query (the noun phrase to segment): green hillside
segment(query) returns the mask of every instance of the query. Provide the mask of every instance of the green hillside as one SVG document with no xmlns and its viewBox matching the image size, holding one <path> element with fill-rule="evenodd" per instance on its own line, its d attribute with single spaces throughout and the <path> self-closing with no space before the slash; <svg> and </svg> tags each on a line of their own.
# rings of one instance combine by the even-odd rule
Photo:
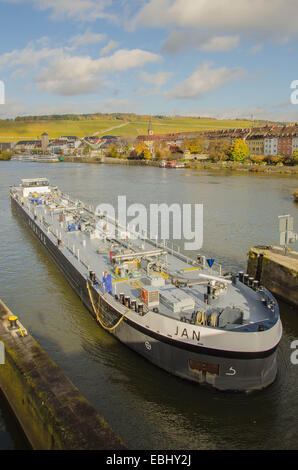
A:
<svg viewBox="0 0 298 470">
<path fill-rule="evenodd" d="M 63 119 L 63 116 L 55 117 L 51 117 L 44 119 L 36 117 L 28 118 L 18 118 L 14 120 L 0 120 L 0 141 L 9 141 L 33 139 L 39 139 L 43 132 L 47 132 L 50 138 L 56 138 L 62 135 L 75 135 L 81 138 L 89 135 L 98 135 L 99 137 L 105 134 L 136 137 L 138 135 L 147 133 L 148 123 L 149 116 L 140 116 L 122 115 L 115 117 L 112 115 L 103 115 L 102 117 L 94 116 L 83 119 L 71 118 Z M 152 127 L 155 134 L 189 131 L 197 131 L 211 129 L 218 129 L 240 127 L 250 127 L 252 123 L 246 120 L 220 120 L 209 118 L 183 117 L 152 117 Z"/>
</svg>

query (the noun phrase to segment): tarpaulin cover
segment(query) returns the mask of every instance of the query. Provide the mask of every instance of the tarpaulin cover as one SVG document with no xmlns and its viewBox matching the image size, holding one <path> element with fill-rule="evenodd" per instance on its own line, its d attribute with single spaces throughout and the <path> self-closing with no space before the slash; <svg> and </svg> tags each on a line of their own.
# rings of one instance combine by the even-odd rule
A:
<svg viewBox="0 0 298 470">
<path fill-rule="evenodd" d="M 105 291 L 111 293 L 112 293 L 112 281 L 111 274 L 107 274 L 107 276 L 103 276 L 102 281 L 105 285 Z"/>
</svg>

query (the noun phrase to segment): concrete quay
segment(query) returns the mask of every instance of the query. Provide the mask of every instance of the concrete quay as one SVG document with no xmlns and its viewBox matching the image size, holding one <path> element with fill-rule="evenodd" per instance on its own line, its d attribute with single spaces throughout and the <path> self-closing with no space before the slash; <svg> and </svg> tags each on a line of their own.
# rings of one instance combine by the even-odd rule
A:
<svg viewBox="0 0 298 470">
<path fill-rule="evenodd" d="M 0 343 L 5 353 L 0 364 L 0 388 L 11 407 L 33 449 L 41 450 L 124 450 L 125 446 L 121 440 L 58 367 L 48 356 L 4 303 L 0 299 Z"/>
<path fill-rule="evenodd" d="M 249 276 L 253 277 L 276 296 L 288 303 L 298 307 L 298 252 L 291 251 L 285 252 L 284 248 L 273 246 L 258 246 L 251 248 L 248 255 L 247 270 Z"/>
</svg>

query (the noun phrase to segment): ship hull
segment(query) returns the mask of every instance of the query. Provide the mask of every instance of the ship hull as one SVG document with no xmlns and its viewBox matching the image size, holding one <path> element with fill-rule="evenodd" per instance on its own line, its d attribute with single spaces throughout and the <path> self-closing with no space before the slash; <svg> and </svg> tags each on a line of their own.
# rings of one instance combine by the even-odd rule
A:
<svg viewBox="0 0 298 470">
<path fill-rule="evenodd" d="M 120 325 L 111 332 L 116 338 L 136 352 L 157 366 L 172 374 L 185 379 L 221 390 L 248 391 L 265 388 L 275 380 L 277 373 L 277 345 L 268 351 L 263 351 L 255 353 L 247 353 L 204 348 L 203 346 L 189 345 L 160 335 L 144 328 L 125 317 Z M 47 252 L 51 259 L 64 276 L 70 285 L 94 318 L 96 317 L 87 286 L 87 280 L 64 255 L 56 244 L 52 242 L 36 223 L 15 199 L 11 197 L 12 206 Z M 112 296 L 108 303 L 103 297 L 100 304 L 101 316 L 105 322 L 113 324 L 121 318 L 121 314 L 117 309 L 117 303 Z M 97 306 L 97 300 L 98 294 L 90 284 L 91 294 Z"/>
</svg>

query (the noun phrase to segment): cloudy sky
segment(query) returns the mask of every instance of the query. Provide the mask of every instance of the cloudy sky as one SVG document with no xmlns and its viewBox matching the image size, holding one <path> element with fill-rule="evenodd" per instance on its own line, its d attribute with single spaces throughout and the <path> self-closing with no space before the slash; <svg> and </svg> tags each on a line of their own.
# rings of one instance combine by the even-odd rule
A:
<svg viewBox="0 0 298 470">
<path fill-rule="evenodd" d="M 298 105 L 291 104 L 291 82 L 298 79 L 297 50 L 298 0 L 0 0 L 0 79 L 5 83 L 6 103 L 0 106 L 0 117 L 33 114 L 108 112 L 129 112 L 157 114 L 181 114 L 232 118 L 247 117 L 298 121 Z"/>
</svg>

